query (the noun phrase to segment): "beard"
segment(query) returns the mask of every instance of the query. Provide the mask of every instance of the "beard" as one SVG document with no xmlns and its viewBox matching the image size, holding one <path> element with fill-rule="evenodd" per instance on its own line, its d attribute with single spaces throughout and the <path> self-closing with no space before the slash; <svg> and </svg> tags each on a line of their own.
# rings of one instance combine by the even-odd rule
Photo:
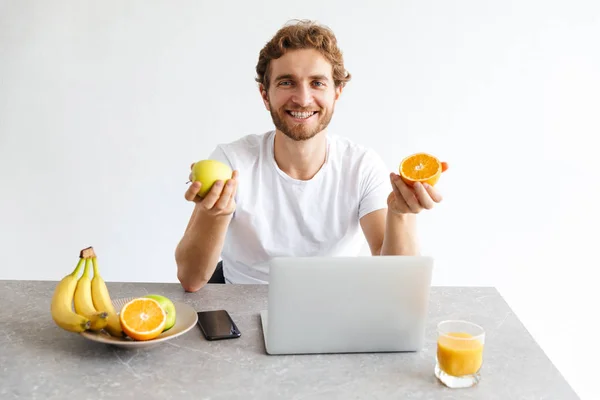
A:
<svg viewBox="0 0 600 400">
<path fill-rule="evenodd" d="M 324 113 L 323 109 L 320 109 L 316 115 L 317 123 L 311 122 L 310 124 L 300 123 L 293 123 L 287 119 L 288 114 L 283 106 L 280 110 L 274 110 L 269 100 L 269 107 L 271 116 L 275 127 L 289 138 L 296 141 L 304 141 L 312 138 L 325 129 L 326 129 L 330 122 L 333 114 L 333 109 Z M 302 109 L 294 109 L 294 111 L 309 111 Z M 314 118 L 314 116 L 309 118 Z"/>
</svg>

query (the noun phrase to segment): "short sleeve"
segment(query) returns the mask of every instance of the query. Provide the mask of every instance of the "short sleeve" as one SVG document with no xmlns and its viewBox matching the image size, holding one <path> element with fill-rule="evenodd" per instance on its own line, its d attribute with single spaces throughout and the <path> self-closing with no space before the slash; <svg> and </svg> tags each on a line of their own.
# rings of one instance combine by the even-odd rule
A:
<svg viewBox="0 0 600 400">
<path fill-rule="evenodd" d="M 208 158 L 209 159 L 218 161 L 222 162 L 227 165 L 233 170 L 235 169 L 230 160 L 225 153 L 222 147 L 222 146 L 219 145 L 211 152 Z"/>
<path fill-rule="evenodd" d="M 381 157 L 372 150 L 368 150 L 363 158 L 361 167 L 359 215 L 359 219 L 368 214 L 374 211 L 387 208 L 387 199 L 392 189 L 387 168 Z"/>
</svg>

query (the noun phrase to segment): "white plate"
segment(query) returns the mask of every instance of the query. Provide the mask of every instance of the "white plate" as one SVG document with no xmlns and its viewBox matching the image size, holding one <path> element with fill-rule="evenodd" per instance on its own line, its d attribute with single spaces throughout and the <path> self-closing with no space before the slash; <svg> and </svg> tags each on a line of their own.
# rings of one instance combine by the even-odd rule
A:
<svg viewBox="0 0 600 400">
<path fill-rule="evenodd" d="M 197 313 L 192 307 L 187 304 L 178 302 L 173 302 L 176 310 L 176 321 L 174 326 L 167 331 L 160 334 L 157 338 L 146 341 L 136 341 L 127 337 L 122 338 L 114 337 L 103 331 L 97 332 L 89 331 L 85 331 L 80 334 L 86 338 L 93 341 L 112 345 L 125 348 L 139 348 L 150 347 L 161 343 L 182 335 L 187 332 L 195 326 L 198 320 Z M 111 300 L 118 314 L 123 306 L 134 297 Z"/>
</svg>

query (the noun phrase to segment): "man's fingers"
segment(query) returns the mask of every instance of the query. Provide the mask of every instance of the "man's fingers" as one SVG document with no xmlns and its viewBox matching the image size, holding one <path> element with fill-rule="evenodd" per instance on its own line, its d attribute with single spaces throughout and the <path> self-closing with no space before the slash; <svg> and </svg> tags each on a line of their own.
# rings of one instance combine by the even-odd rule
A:
<svg viewBox="0 0 600 400">
<path fill-rule="evenodd" d="M 201 188 L 201 183 L 199 182 L 193 182 L 186 191 L 185 194 L 185 199 L 189 201 L 193 201 L 196 197 Z"/>
<path fill-rule="evenodd" d="M 237 193 L 238 183 L 238 179 L 239 174 L 238 170 L 234 170 L 232 175 L 232 179 L 227 182 L 232 182 L 233 187 L 226 205 L 226 209 L 230 209 L 235 201 L 235 197 Z"/>
<path fill-rule="evenodd" d="M 190 172 L 188 178 L 190 182 L 193 181 L 193 168 L 195 164 L 196 163 L 192 163 L 190 166 Z"/>
<path fill-rule="evenodd" d="M 227 204 L 227 209 L 231 209 L 234 205 L 235 199 L 235 197 L 237 193 L 238 183 L 237 179 L 234 179 L 232 180 L 234 183 L 233 189 L 230 196 L 229 200 Z M 234 172 L 234 176 L 237 178 L 237 174 L 238 173 Z"/>
<path fill-rule="evenodd" d="M 414 185 L 414 189 L 417 196 L 420 204 L 423 208 L 428 209 L 428 210 L 433 208 L 434 206 L 434 202 L 430 196 L 424 185 L 418 182 Z"/>
<path fill-rule="evenodd" d="M 415 213 L 419 212 L 421 208 L 419 202 L 412 189 L 398 176 L 395 179 L 395 185 L 399 191 L 402 197 L 411 211 Z"/>
<path fill-rule="evenodd" d="M 440 192 L 439 192 L 433 187 L 429 185 L 426 185 L 425 188 L 428 193 L 430 197 L 434 202 L 439 203 L 443 200 L 443 197 Z"/>
<path fill-rule="evenodd" d="M 389 198 L 393 198 L 396 204 L 397 208 L 401 210 L 400 212 L 408 212 L 411 210 L 410 209 L 406 203 L 399 190 L 394 183 L 394 178 L 395 177 L 391 176 L 391 181 L 393 190 L 388 197 L 388 204 L 389 206 L 391 199 Z"/>
<path fill-rule="evenodd" d="M 392 186 L 393 191 L 397 198 L 403 201 L 403 197 L 398 187 L 395 182 L 396 182 L 396 179 L 399 179 L 394 175 L 392 174 L 390 178 Z"/>
<path fill-rule="evenodd" d="M 202 202 L 202 205 L 207 209 L 212 209 L 218 200 L 223 190 L 224 184 L 223 180 L 217 180 L 212 186 L 210 190 Z"/>
<path fill-rule="evenodd" d="M 408 192 L 403 192 L 403 196 L 406 196 L 405 200 L 408 206 L 413 213 L 418 213 L 421 211 L 422 207 L 414 191 L 413 190 L 415 189 L 408 188 Z M 416 186 L 420 183 L 415 183 Z"/>
<path fill-rule="evenodd" d="M 219 209 L 217 210 L 222 210 L 226 209 L 229 203 L 231 197 L 235 189 L 236 181 L 230 178 L 227 182 L 217 202 L 215 203 L 214 208 Z"/>
</svg>

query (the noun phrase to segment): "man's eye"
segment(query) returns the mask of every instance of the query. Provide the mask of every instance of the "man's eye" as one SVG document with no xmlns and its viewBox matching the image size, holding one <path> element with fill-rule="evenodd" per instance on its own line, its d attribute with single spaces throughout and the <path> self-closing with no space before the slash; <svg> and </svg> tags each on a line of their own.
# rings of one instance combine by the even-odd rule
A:
<svg viewBox="0 0 600 400">
<path fill-rule="evenodd" d="M 324 83 L 319 81 L 315 81 L 313 84 L 316 86 L 320 87 L 324 86 Z"/>
<path fill-rule="evenodd" d="M 289 81 L 282 81 L 278 84 L 281 86 L 287 86 L 291 85 L 291 82 Z"/>
</svg>

